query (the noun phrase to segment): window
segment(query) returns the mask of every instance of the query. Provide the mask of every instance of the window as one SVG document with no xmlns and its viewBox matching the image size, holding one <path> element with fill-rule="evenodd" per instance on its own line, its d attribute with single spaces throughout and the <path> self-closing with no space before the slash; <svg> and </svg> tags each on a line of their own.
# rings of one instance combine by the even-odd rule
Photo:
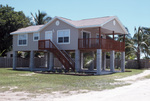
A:
<svg viewBox="0 0 150 101">
<path fill-rule="evenodd" d="M 58 41 L 56 42 L 61 43 L 66 43 L 66 44 L 70 43 L 70 30 L 58 30 L 57 33 L 57 39 Z"/>
<path fill-rule="evenodd" d="M 26 46 L 27 44 L 27 34 L 21 34 L 23 35 L 18 35 L 18 45 L 21 46 Z"/>
<path fill-rule="evenodd" d="M 34 41 L 38 41 L 40 36 L 40 34 L 38 33 L 33 33 L 33 39 Z"/>
</svg>

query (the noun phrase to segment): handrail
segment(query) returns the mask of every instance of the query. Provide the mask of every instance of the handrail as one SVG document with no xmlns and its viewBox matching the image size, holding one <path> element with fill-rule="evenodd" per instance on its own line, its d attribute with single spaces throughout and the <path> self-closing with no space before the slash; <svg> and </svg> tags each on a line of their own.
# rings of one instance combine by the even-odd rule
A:
<svg viewBox="0 0 150 101">
<path fill-rule="evenodd" d="M 65 68 L 69 70 L 69 66 L 70 67 L 74 70 L 75 70 L 75 67 L 73 62 L 70 63 L 70 58 L 69 58 L 61 51 L 60 50 L 51 40 L 39 40 L 38 44 L 39 42 L 38 46 L 39 44 L 39 49 L 46 50 L 48 50 L 54 53 L 54 54 L 59 60 L 62 64 L 63 66 L 64 64 Z"/>
<path fill-rule="evenodd" d="M 82 39 L 84 38 L 80 39 L 82 38 L 78 39 L 78 47 L 80 50 L 91 49 L 98 49 L 111 50 L 120 51 L 124 51 L 125 49 L 125 44 L 124 46 L 125 42 L 121 42 L 113 40 L 114 39 L 103 39 L 102 37 L 100 45 L 99 43 L 99 38 L 92 38 Z"/>
<path fill-rule="evenodd" d="M 69 60 L 70 63 L 71 61 L 71 64 L 74 64 L 75 62 L 69 55 L 65 50 L 62 50 L 62 51 L 65 55 L 65 57 L 66 55 Z"/>
</svg>

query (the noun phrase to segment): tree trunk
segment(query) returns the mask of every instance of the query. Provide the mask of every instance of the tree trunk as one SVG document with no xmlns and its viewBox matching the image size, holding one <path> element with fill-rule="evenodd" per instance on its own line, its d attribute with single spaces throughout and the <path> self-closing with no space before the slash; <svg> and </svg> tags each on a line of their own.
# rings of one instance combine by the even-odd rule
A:
<svg viewBox="0 0 150 101">
<path fill-rule="evenodd" d="M 138 49 L 137 55 L 137 59 L 138 69 L 141 69 L 140 56 L 140 49 Z"/>
</svg>

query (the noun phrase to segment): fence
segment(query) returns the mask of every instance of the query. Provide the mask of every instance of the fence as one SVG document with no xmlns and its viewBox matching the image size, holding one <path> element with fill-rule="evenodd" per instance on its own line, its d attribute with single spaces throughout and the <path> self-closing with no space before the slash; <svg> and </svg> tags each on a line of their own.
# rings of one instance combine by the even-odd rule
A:
<svg viewBox="0 0 150 101">
<path fill-rule="evenodd" d="M 13 63 L 12 65 L 13 58 L 10 58 L 0 57 L 0 69 L 1 67 L 5 68 L 8 67 L 12 67 Z M 17 67 L 29 67 L 29 59 L 19 58 L 17 58 Z M 137 61 L 135 60 L 127 60 L 126 62 L 126 66 L 124 67 L 131 69 L 137 69 L 138 67 Z M 35 67 L 39 67 L 44 66 L 45 62 L 45 58 L 34 58 L 35 63 Z M 150 68 L 150 59 L 142 59 L 141 62 L 141 67 L 144 68 Z M 115 68 L 120 68 L 121 66 L 121 60 L 119 59 L 115 59 Z M 56 67 L 60 67 L 61 65 L 61 64 L 56 57 L 55 59 L 54 57 L 54 66 Z M 108 58 L 106 61 L 106 67 L 109 68 L 110 66 L 110 61 Z"/>
<path fill-rule="evenodd" d="M 10 58 L 0 57 L 0 68 L 12 67 L 13 65 L 13 58 Z M 29 63 L 30 59 L 21 58 L 17 58 L 17 67 L 29 67 Z M 39 68 L 37 67 L 44 67 L 45 63 L 45 58 L 34 58 L 35 66 L 35 67 Z M 56 57 L 55 59 L 54 57 L 54 66 L 57 67 L 61 66 L 61 64 Z"/>
</svg>

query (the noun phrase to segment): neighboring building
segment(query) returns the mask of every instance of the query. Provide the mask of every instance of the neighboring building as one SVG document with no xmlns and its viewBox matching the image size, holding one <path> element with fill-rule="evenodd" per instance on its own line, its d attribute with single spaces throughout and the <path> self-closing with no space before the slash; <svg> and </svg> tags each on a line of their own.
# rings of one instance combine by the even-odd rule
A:
<svg viewBox="0 0 150 101">
<path fill-rule="evenodd" d="M 7 58 L 12 58 L 13 56 L 13 51 L 9 51 L 5 53 Z"/>
<path fill-rule="evenodd" d="M 49 70 L 52 70 L 54 66 L 54 54 L 62 64 L 66 70 L 69 70 L 70 68 L 74 71 L 81 72 L 83 67 L 83 53 L 86 52 L 91 52 L 92 56 L 96 55 L 96 64 L 92 64 L 94 65 L 87 71 L 95 72 L 99 75 L 100 74 L 106 69 L 106 52 L 110 52 L 110 70 L 111 72 L 115 72 L 114 66 L 115 52 L 121 52 L 121 68 L 122 72 L 124 72 L 125 66 L 125 43 L 124 41 L 120 42 L 119 41 L 115 41 L 114 36 L 115 35 L 124 35 L 124 39 L 125 38 L 125 34 L 129 34 L 128 33 L 117 17 L 113 16 L 109 16 L 107 17 L 95 18 L 76 21 L 60 17 L 56 17 L 54 18 L 48 23 L 44 25 L 31 26 L 24 28 L 22 28 L 10 34 L 13 35 L 13 69 L 16 69 L 16 57 L 17 51 L 30 51 L 30 66 L 31 71 L 34 70 L 34 52 L 41 51 L 45 52 L 45 56 L 47 57 L 46 63 L 49 68 Z M 74 52 L 75 54 L 75 61 L 71 58 L 69 54 L 70 52 Z M 94 70 L 94 67 L 98 68 L 96 69 L 98 70 Z"/>
</svg>

